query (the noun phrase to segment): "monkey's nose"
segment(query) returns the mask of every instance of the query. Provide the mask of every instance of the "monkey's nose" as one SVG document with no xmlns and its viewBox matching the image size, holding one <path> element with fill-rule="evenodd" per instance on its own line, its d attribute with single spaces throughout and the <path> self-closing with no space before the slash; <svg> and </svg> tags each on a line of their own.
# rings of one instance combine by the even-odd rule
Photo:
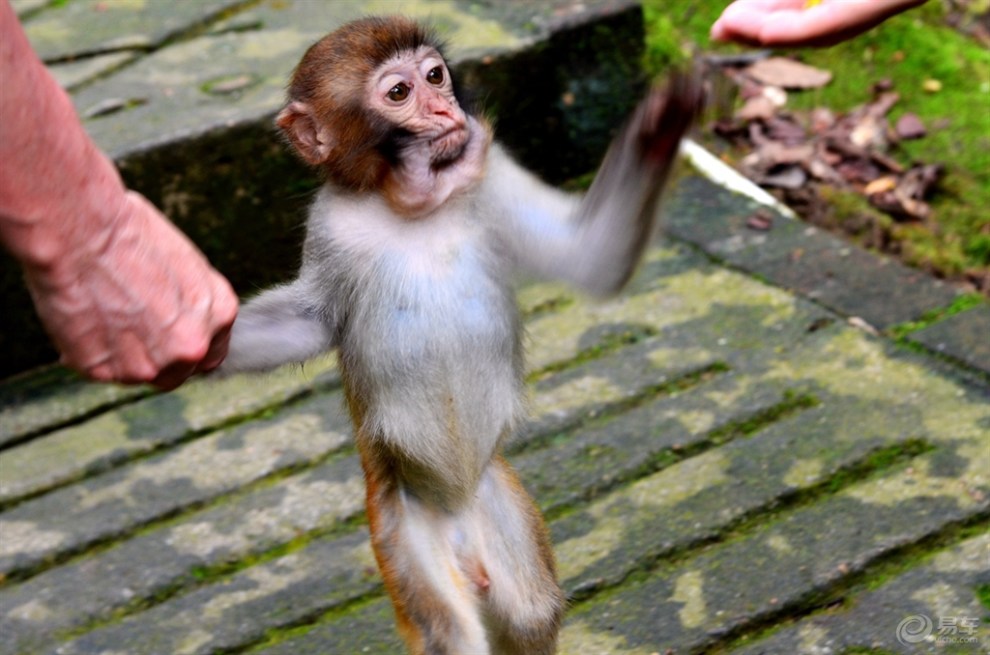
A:
<svg viewBox="0 0 990 655">
<path fill-rule="evenodd" d="M 454 118 L 456 113 L 453 104 L 447 99 L 437 95 L 430 100 L 428 104 L 428 109 L 432 114 Z"/>
</svg>

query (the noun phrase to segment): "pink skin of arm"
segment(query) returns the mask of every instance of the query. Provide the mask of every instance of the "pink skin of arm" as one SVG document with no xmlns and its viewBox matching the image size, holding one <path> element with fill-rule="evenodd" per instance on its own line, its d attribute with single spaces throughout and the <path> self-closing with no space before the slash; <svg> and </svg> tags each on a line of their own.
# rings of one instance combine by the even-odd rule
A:
<svg viewBox="0 0 990 655">
<path fill-rule="evenodd" d="M 226 354 L 229 332 L 237 312 L 237 299 L 225 278 L 215 271 L 194 245 L 142 196 L 125 188 L 113 164 L 86 135 L 71 102 L 34 53 L 7 0 L 0 0 L 0 169 L 0 242 L 21 264 L 38 314 L 67 365 L 94 380 L 128 383 L 150 382 L 163 389 L 173 388 L 195 373 L 217 367 Z"/>
<path fill-rule="evenodd" d="M 766 46 L 829 46 L 853 37 L 874 27 L 893 15 L 922 4 L 926 0 L 825 0 L 806 8 L 806 0 L 736 0 L 727 7 L 711 29 L 711 38 L 716 41 L 733 41 L 747 45 Z"/>
</svg>

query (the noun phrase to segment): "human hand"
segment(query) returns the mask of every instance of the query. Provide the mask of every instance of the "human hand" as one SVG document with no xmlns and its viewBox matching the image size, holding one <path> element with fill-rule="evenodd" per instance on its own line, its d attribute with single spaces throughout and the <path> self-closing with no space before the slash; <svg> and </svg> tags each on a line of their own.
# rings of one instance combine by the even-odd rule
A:
<svg viewBox="0 0 990 655">
<path fill-rule="evenodd" d="M 62 363 L 95 380 L 128 383 L 149 382 L 162 389 L 173 389 L 195 373 L 208 371 L 218 366 L 226 354 L 231 326 L 237 313 L 238 301 L 227 280 L 214 270 L 193 244 L 141 195 L 127 191 L 113 220 L 101 226 L 96 232 L 74 240 L 75 248 L 50 267 L 25 267 L 25 276 L 39 316 L 62 355 Z"/>
<path fill-rule="evenodd" d="M 872 28 L 891 16 L 924 3 L 926 0 L 823 0 L 810 6 L 807 0 L 736 0 L 727 7 L 711 28 L 711 38 L 716 41 L 733 41 L 749 45 L 776 46 L 828 46 L 853 37 Z"/>
</svg>

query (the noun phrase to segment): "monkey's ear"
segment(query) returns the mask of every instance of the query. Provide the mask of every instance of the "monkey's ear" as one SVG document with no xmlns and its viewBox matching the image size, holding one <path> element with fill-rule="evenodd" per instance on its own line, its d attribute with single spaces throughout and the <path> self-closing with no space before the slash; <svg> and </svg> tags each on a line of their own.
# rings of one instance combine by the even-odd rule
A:
<svg viewBox="0 0 990 655">
<path fill-rule="evenodd" d="M 276 123 L 284 132 L 303 159 L 311 165 L 318 165 L 326 162 L 329 157 L 334 144 L 333 134 L 327 127 L 321 124 L 310 105 L 300 101 L 291 101 L 277 116 Z"/>
</svg>

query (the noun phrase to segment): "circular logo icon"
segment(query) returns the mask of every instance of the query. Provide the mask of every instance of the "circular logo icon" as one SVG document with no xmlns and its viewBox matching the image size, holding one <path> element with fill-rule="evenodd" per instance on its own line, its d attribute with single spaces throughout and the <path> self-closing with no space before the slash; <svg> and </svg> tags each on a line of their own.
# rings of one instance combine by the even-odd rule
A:
<svg viewBox="0 0 990 655">
<path fill-rule="evenodd" d="M 896 632 L 897 640 L 904 645 L 920 643 L 929 637 L 933 631 L 933 622 L 927 615 L 912 615 L 902 620 L 897 627 Z"/>
</svg>

